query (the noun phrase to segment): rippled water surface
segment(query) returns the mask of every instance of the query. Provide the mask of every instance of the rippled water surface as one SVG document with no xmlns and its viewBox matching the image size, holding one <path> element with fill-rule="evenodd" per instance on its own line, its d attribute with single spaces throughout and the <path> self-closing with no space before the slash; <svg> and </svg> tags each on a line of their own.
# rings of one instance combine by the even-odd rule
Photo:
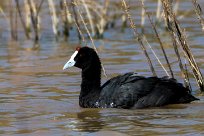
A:
<svg viewBox="0 0 204 136">
<path fill-rule="evenodd" d="M 30 135 L 37 136 L 86 135 L 94 136 L 97 135 L 115 135 L 119 136 L 132 135 L 204 135 L 204 98 L 200 93 L 195 81 L 190 77 L 192 83 L 193 93 L 201 100 L 188 104 L 172 105 L 160 108 L 155 108 L 139 110 L 113 109 L 84 109 L 79 107 L 78 100 L 81 79 L 80 70 L 76 68 L 72 68 L 65 71 L 61 70 L 64 64 L 72 53 L 77 45 L 77 41 L 72 37 L 70 41 L 66 42 L 56 42 L 54 41 L 52 32 L 46 34 L 38 45 L 33 45 L 33 41 L 26 41 L 22 40 L 17 43 L 9 41 L 9 33 L 4 31 L 1 22 L 0 37 L 0 101 L 0 135 L 5 135 L 26 136 Z M 106 31 L 104 40 L 95 40 L 95 43 L 98 48 L 101 58 L 109 78 L 119 74 L 131 71 L 135 71 L 141 75 L 147 76 L 151 74 L 142 52 L 139 47 L 137 42 L 134 41 L 132 31 L 127 28 L 123 34 L 117 27 Z M 187 31 L 189 43 L 203 74 L 204 74 L 204 35 L 194 15 L 190 14 L 183 18 L 181 16 L 180 20 Z M 171 42 L 166 48 L 171 59 L 169 59 L 179 81 L 182 81 L 173 50 L 171 50 Z M 164 60 L 160 50 L 158 50 L 158 43 L 149 31 L 150 27 L 148 25 L 146 30 L 149 42 L 153 47 L 162 60 Z M 155 63 L 158 76 L 164 76 L 165 74 L 160 66 L 152 56 Z M 161 32 L 162 40 L 165 42 L 171 39 Z M 187 6 L 190 10 L 192 5 L 187 4 L 181 7 L 182 12 Z M 103 83 L 108 79 L 103 76 L 102 81 Z M 154 3 L 149 8 L 153 8 Z"/>
</svg>

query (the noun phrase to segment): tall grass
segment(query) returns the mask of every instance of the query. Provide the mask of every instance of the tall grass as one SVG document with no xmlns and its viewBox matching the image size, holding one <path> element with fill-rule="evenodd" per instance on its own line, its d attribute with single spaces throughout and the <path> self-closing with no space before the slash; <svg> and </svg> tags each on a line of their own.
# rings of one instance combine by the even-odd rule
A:
<svg viewBox="0 0 204 136">
<path fill-rule="evenodd" d="M 197 1 L 198 0 L 192 0 L 192 2 L 194 6 L 194 10 L 196 14 L 198 17 L 198 19 L 201 25 L 202 29 L 203 32 L 204 30 L 204 19 L 202 15 L 203 15 L 202 9 L 200 5 Z"/>
<path fill-rule="evenodd" d="M 53 32 L 55 36 L 56 40 L 58 40 L 58 34 L 59 34 L 58 30 L 59 24 L 59 20 L 56 12 L 55 5 L 53 1 L 54 0 L 48 0 L 48 4 L 50 12 L 51 20 L 52 18 L 52 24 Z"/>
<path fill-rule="evenodd" d="M 173 12 L 171 2 L 168 0 L 162 0 L 163 9 L 165 14 L 165 18 L 167 22 L 168 28 L 168 29 L 172 35 L 172 37 L 174 41 L 175 46 L 180 46 L 182 48 L 185 55 L 185 56 L 189 62 L 190 65 L 194 76 L 201 91 L 204 91 L 204 80 L 201 72 L 196 62 L 193 54 L 188 43 L 184 29 L 182 29 L 179 22 L 176 17 L 175 13 Z M 184 76 L 187 77 L 187 76 L 188 75 Z M 183 73 L 185 73 L 184 71 Z"/>
<path fill-rule="evenodd" d="M 40 19 L 39 15 L 42 5 L 44 1 L 45 0 L 41 0 L 39 5 L 37 7 L 36 3 L 35 5 L 33 0 L 32 0 L 28 0 L 28 3 L 31 16 L 31 20 L 33 28 L 35 34 L 34 41 L 37 42 L 39 41 L 39 35 L 40 23 Z"/>
<path fill-rule="evenodd" d="M 137 25 L 133 14 L 132 16 L 130 5 L 128 4 L 129 0 L 121 0 L 117 2 L 113 2 L 109 0 L 100 1 L 86 0 L 62 0 L 58 1 L 50 0 L 41 0 L 37 1 L 31 0 L 24 0 L 23 2 L 19 0 L 10 0 L 9 15 L 5 16 L 4 9 L 0 8 L 0 12 L 8 21 L 9 19 L 11 39 L 18 40 L 18 32 L 21 24 L 26 39 L 33 39 L 34 42 L 38 42 L 41 36 L 41 20 L 43 20 L 40 15 L 43 11 L 42 6 L 49 8 L 50 17 L 52 21 L 52 30 L 57 41 L 63 36 L 64 40 L 69 40 L 71 30 L 77 30 L 77 36 L 79 40 L 83 45 L 87 45 L 90 42 L 95 50 L 97 51 L 95 44 L 95 38 L 103 38 L 104 33 L 108 28 L 114 29 L 116 22 L 120 22 L 121 27 L 117 24 L 123 31 L 128 27 L 133 30 L 134 39 L 136 39 L 141 50 L 145 56 L 151 72 L 155 76 L 157 76 L 157 72 L 154 66 L 150 53 L 154 55 L 165 72 L 167 76 L 174 78 L 175 76 L 169 56 L 167 51 L 166 51 L 159 31 L 162 27 L 158 31 L 157 24 L 164 24 L 167 29 L 163 29 L 163 32 L 169 33 L 172 43 L 172 47 L 178 60 L 178 64 L 184 80 L 185 85 L 190 88 L 189 74 L 191 70 L 201 91 L 204 91 L 204 82 L 202 74 L 198 66 L 190 47 L 184 28 L 182 28 L 178 19 L 179 10 L 179 6 L 182 5 L 182 1 L 177 0 L 173 2 L 170 0 L 157 0 L 157 5 L 154 13 L 150 13 L 147 4 L 148 0 L 140 0 L 138 8 L 139 7 L 141 11 L 141 23 Z M 150 23 L 151 27 L 161 51 L 165 61 L 160 60 L 153 47 L 148 41 L 145 34 L 145 27 L 148 22 Z M 201 26 L 201 30 L 204 31 L 204 22 L 203 13 L 200 5 L 197 0 L 192 0 L 192 7 L 194 8 L 195 14 L 198 18 L 198 22 Z M 134 0 L 133 5 L 139 2 Z M 148 21 L 144 21 L 146 17 Z M 147 52 L 149 48 L 151 52 Z M 163 63 L 167 64 L 165 67 Z M 187 60 L 188 64 L 184 61 Z M 103 66 L 104 74 L 105 70 Z"/>
<path fill-rule="evenodd" d="M 142 2 L 142 7 L 144 11 L 144 12 L 147 16 L 150 23 L 154 32 L 159 43 L 161 49 L 164 56 L 170 72 L 172 78 L 174 78 L 174 76 L 171 66 L 169 62 L 169 60 L 167 56 L 167 54 L 165 50 L 164 46 L 162 42 L 158 32 L 156 28 L 156 26 L 152 20 L 149 13 L 148 12 L 145 6 L 143 0 Z M 163 65 L 161 65 L 164 70 L 167 74 L 167 76 L 169 76 L 168 72 L 166 70 Z"/>
<path fill-rule="evenodd" d="M 25 35 L 27 39 L 30 39 L 29 31 L 26 31 L 29 29 L 27 29 L 25 21 L 23 16 L 22 13 L 21 8 L 20 10 L 19 0 L 15 0 L 17 11 L 18 9 L 19 18 L 20 16 L 21 23 L 23 27 Z"/>
<path fill-rule="evenodd" d="M 87 24 L 86 24 L 84 19 L 80 10 L 80 8 L 77 8 L 78 14 L 79 15 L 82 22 L 85 28 L 87 35 L 88 33 L 89 38 L 91 41 L 93 47 L 97 54 L 98 54 L 98 52 L 93 39 L 87 26 Z M 107 78 L 107 75 L 104 67 L 102 63 L 101 66 L 102 64 L 102 69 L 104 73 L 104 74 Z M 71 3 L 76 5 L 74 6 L 78 6 L 77 2 L 76 2 L 73 0 L 74 3 Z"/>
<path fill-rule="evenodd" d="M 67 2 L 68 1 L 64 0 L 60 2 L 60 6 L 62 11 L 61 12 L 63 24 L 63 30 L 64 40 L 67 40 L 70 34 L 69 30 L 70 31 L 71 24 L 73 20 L 71 16 L 70 8 L 67 4 Z"/>
<path fill-rule="evenodd" d="M 158 76 L 157 75 L 152 62 L 147 51 L 145 46 L 143 42 L 143 35 L 139 33 L 133 20 L 129 12 L 129 8 L 128 5 L 127 5 L 125 0 L 121 0 L 122 5 L 124 12 L 126 15 L 129 21 L 130 25 L 130 26 L 133 30 L 134 35 L 137 40 L 139 43 L 141 49 L 145 55 L 145 57 L 146 57 L 152 73 L 154 76 Z"/>
</svg>

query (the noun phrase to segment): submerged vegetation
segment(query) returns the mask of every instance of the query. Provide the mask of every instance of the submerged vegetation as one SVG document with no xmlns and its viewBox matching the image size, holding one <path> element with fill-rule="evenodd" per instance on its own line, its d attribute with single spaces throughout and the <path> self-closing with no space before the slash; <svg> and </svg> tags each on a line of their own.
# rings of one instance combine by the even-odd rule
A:
<svg viewBox="0 0 204 136">
<path fill-rule="evenodd" d="M 51 0 L 9 0 L 9 9 L 7 10 L 0 6 L 0 12 L 5 19 L 9 24 L 10 36 L 12 40 L 17 41 L 19 40 L 19 32 L 23 31 L 25 39 L 34 41 L 34 43 L 39 42 L 39 39 L 44 37 L 41 34 L 41 21 L 47 18 L 42 16 L 41 13 L 44 12 L 44 8 L 49 8 L 49 13 L 52 23 L 52 30 L 55 37 L 56 41 L 63 40 L 69 40 L 69 37 L 73 36 L 78 37 L 79 41 L 86 45 L 90 40 L 94 49 L 96 50 L 94 43 L 94 39 L 98 38 L 103 39 L 104 33 L 107 29 L 114 29 L 118 25 L 117 22 L 120 22 L 120 27 L 123 32 L 127 28 L 131 28 L 133 31 L 134 37 L 137 41 L 136 44 L 138 44 L 145 56 L 153 75 L 157 77 L 157 72 L 154 66 L 147 48 L 150 48 L 151 52 L 157 59 L 167 76 L 174 78 L 174 72 L 170 63 L 168 53 L 166 50 L 159 32 L 162 30 L 167 32 L 172 42 L 172 48 L 175 52 L 178 61 L 177 62 L 184 80 L 185 86 L 191 90 L 191 87 L 189 79 L 189 74 L 192 73 L 201 91 L 204 92 L 204 80 L 201 72 L 192 52 L 187 38 L 185 30 L 180 23 L 178 17 L 178 12 L 179 6 L 183 2 L 178 0 L 155 0 L 157 4 L 154 11 L 148 9 L 148 1 L 142 0 L 137 1 L 121 0 L 106 0 L 102 1 L 86 0 L 61 0 L 57 1 Z M 154 51 L 153 46 L 149 44 L 145 31 L 145 25 L 148 21 L 150 24 L 161 50 L 162 54 L 165 58 L 165 62 L 162 62 Z M 197 0 L 189 1 L 194 9 L 194 13 L 198 18 L 197 23 L 201 24 L 200 30 L 204 32 L 204 21 L 202 9 Z M 141 24 L 135 24 L 135 15 L 131 12 L 135 5 L 141 12 Z M 77 35 L 70 34 L 74 29 L 77 33 Z M 106 70 L 103 68 L 104 74 Z"/>
</svg>

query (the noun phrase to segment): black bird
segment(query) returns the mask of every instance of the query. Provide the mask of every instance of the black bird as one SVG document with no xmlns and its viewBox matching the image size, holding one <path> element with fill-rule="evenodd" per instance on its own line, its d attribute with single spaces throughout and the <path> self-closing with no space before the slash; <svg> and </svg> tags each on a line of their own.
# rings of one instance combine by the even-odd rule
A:
<svg viewBox="0 0 204 136">
<path fill-rule="evenodd" d="M 68 62 L 64 65 L 63 70 L 73 66 L 77 67 L 82 69 L 82 76 L 81 89 L 79 99 L 79 106 L 86 108 L 124 108 L 128 109 L 131 108 L 136 109 L 141 108 L 154 107 L 166 105 L 171 104 L 190 103 L 190 102 L 198 99 L 191 95 L 189 90 L 172 78 L 168 78 L 148 77 L 139 76 L 134 72 L 123 74 L 125 75 L 120 75 L 109 80 L 101 86 L 101 63 L 99 58 L 97 54 L 94 49 L 87 47 L 78 47 Z"/>
</svg>

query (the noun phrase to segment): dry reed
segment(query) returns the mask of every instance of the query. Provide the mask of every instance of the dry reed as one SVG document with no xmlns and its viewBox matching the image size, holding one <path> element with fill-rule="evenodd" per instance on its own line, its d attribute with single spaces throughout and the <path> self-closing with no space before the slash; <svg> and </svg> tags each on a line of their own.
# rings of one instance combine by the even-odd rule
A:
<svg viewBox="0 0 204 136">
<path fill-rule="evenodd" d="M 50 12 L 52 23 L 53 32 L 55 36 L 56 40 L 58 40 L 59 33 L 58 29 L 59 25 L 59 21 L 56 11 L 55 6 L 53 0 L 48 0 L 48 4 Z"/>
<path fill-rule="evenodd" d="M 88 34 L 88 35 L 93 47 L 97 54 L 99 54 L 96 47 L 94 43 L 94 41 L 90 33 L 86 23 L 85 22 L 85 21 L 79 8 L 77 8 L 77 11 L 79 12 L 77 12 L 80 17 L 80 18 L 82 22 L 82 24 L 83 24 L 87 34 Z M 104 76 L 107 77 L 107 75 L 104 67 L 102 63 L 101 62 L 102 69 L 104 73 Z M 77 7 L 78 6 L 77 2 L 74 1 L 76 0 L 73 0 L 72 3 L 74 5 Z M 80 27 L 79 28 L 80 30 Z"/>
<path fill-rule="evenodd" d="M 192 2 L 194 6 L 194 10 L 197 16 L 202 28 L 202 31 L 204 31 L 204 19 L 202 15 L 203 14 L 202 9 L 200 5 L 197 1 L 198 0 L 192 0 Z"/>
<path fill-rule="evenodd" d="M 28 1 L 26 0 L 24 0 L 24 7 L 25 11 L 24 14 L 25 20 L 26 34 L 27 32 L 30 39 L 31 27 L 31 18 L 30 20 L 31 14 L 29 8 Z"/>
<path fill-rule="evenodd" d="M 63 31 L 64 39 L 67 40 L 70 34 L 70 28 L 72 21 L 71 13 L 68 4 L 67 6 L 67 2 L 68 1 L 64 0 L 62 2 L 61 0 L 60 7 L 61 5 L 62 15 L 63 27 Z"/>
<path fill-rule="evenodd" d="M 149 21 L 153 31 L 157 39 L 166 62 L 168 69 L 166 70 L 164 66 L 157 56 L 150 44 L 148 42 L 142 30 L 141 34 L 137 29 L 130 12 L 130 10 L 126 0 L 122 0 L 121 3 L 117 3 L 111 5 L 112 12 L 110 14 L 110 4 L 113 3 L 109 0 L 105 0 L 103 4 L 97 1 L 87 0 L 71 0 L 70 4 L 67 0 L 61 0 L 60 10 L 61 16 L 58 16 L 59 11 L 54 0 L 48 0 L 47 2 L 50 10 L 50 14 L 52 21 L 52 29 L 57 40 L 59 37 L 59 32 L 61 25 L 63 29 L 64 40 L 68 38 L 70 34 L 71 27 L 76 26 L 79 40 L 87 46 L 87 39 L 86 35 L 88 36 L 94 49 L 97 51 L 95 46 L 93 37 L 98 38 L 103 38 L 103 35 L 108 25 L 112 28 L 115 26 L 116 19 L 122 19 L 122 26 L 123 31 L 128 21 L 135 37 L 137 39 L 138 43 L 146 58 L 151 71 L 155 77 L 156 73 L 150 55 L 146 49 L 146 45 L 149 47 L 161 66 L 164 70 L 168 76 L 174 77 L 174 74 L 170 64 L 167 52 L 166 52 L 163 44 L 155 24 L 156 21 L 161 22 L 164 13 L 165 22 L 167 27 L 173 43 L 172 45 L 176 56 L 178 60 L 178 64 L 181 70 L 184 80 L 185 85 L 190 88 L 190 84 L 188 74 L 187 64 L 183 63 L 184 58 L 183 58 L 182 54 L 184 54 L 188 61 L 193 72 L 193 74 L 201 90 L 204 91 L 203 78 L 202 74 L 196 62 L 188 44 L 184 29 L 181 28 L 179 23 L 176 17 L 178 10 L 179 5 L 182 1 L 176 0 L 173 4 L 173 0 L 158 0 L 157 11 L 155 16 L 157 20 L 153 21 L 149 13 L 142 2 L 141 21 L 140 27 L 145 28 L 145 19 L 146 15 Z M 31 38 L 31 30 L 34 34 L 34 40 L 36 43 L 39 39 L 40 33 L 40 18 L 39 14 L 43 4 L 44 0 L 39 1 L 39 3 L 33 0 L 24 0 L 24 8 L 25 12 L 23 11 L 23 7 L 20 7 L 20 0 L 11 0 L 10 4 L 9 15 L 10 16 L 6 18 L 10 21 L 10 33 L 13 40 L 18 40 L 18 22 L 20 21 L 27 39 Z M 198 17 L 200 23 L 203 31 L 204 31 L 204 20 L 202 11 L 201 7 L 196 0 L 192 0 L 194 7 L 195 12 Z M 123 14 L 117 8 L 121 8 L 121 4 L 122 3 Z M 0 12 L 5 15 L 1 7 Z M 102 64 L 102 66 L 105 74 L 105 70 Z M 162 6 L 164 12 L 161 11 Z M 140 0 L 144 2 L 146 0 Z"/>
<path fill-rule="evenodd" d="M 16 4 L 16 9 L 17 7 L 18 12 L 21 22 L 22 26 L 24 30 L 25 35 L 27 39 L 30 39 L 29 31 L 26 31 L 29 29 L 26 28 L 26 24 L 23 16 L 22 13 L 19 3 L 19 0 L 15 0 Z"/>
<path fill-rule="evenodd" d="M 15 9 L 12 2 L 9 4 L 9 16 L 10 20 L 9 18 L 10 22 L 10 30 L 11 38 L 12 40 L 16 40 L 17 42 L 17 36 L 18 38 L 17 34 L 18 36 L 17 31 L 17 17 L 16 16 L 18 14 L 15 14 L 15 16 L 14 15 L 14 13 L 16 13 L 18 12 L 15 12 L 16 7 Z"/>
<path fill-rule="evenodd" d="M 155 34 L 158 41 L 163 54 L 165 59 L 170 72 L 172 78 L 174 78 L 174 75 L 170 64 L 168 59 L 167 54 L 164 48 L 164 46 L 157 31 L 156 27 L 151 18 L 145 6 L 144 7 L 144 3 L 145 2 L 141 1 L 143 10 L 144 10 L 144 14 L 146 14 L 150 23 Z M 160 64 L 168 76 L 169 76 L 168 72 L 166 70 L 159 60 L 157 60 L 161 63 Z"/>
<path fill-rule="evenodd" d="M 166 18 L 169 30 L 172 34 L 174 39 L 174 41 L 176 41 L 183 50 L 185 56 L 188 60 L 190 65 L 193 72 L 193 74 L 201 91 L 204 91 L 204 82 L 202 74 L 197 64 L 190 48 L 187 41 L 185 31 L 181 29 L 180 25 L 177 19 L 176 18 L 175 14 L 172 9 L 172 6 L 169 0 L 162 0 L 163 10 L 164 8 L 165 18 Z"/>
<path fill-rule="evenodd" d="M 151 18 L 148 12 L 147 11 L 147 10 L 144 5 L 144 3 L 142 0 L 142 6 L 144 10 L 145 15 L 146 14 L 151 25 L 153 30 L 154 30 L 154 32 L 158 41 L 163 54 L 166 61 L 168 67 L 171 74 L 171 77 L 174 78 L 174 76 L 171 66 L 169 62 L 169 60 L 167 56 L 166 52 L 164 48 L 164 46 L 157 31 L 156 27 Z M 165 72 L 166 70 L 163 66 L 162 64 L 162 66 L 164 70 Z M 169 76 L 167 72 L 166 72 L 168 76 Z"/>
<path fill-rule="evenodd" d="M 145 56 L 147 59 L 148 63 L 150 67 L 151 73 L 152 71 L 153 76 L 157 76 L 151 60 L 147 51 L 146 52 L 146 48 L 144 44 L 142 38 L 143 40 L 143 35 L 138 32 L 135 24 L 129 12 L 129 8 L 128 5 L 127 5 L 125 0 L 121 0 L 124 13 L 125 13 L 129 21 L 130 25 L 130 26 L 133 30 L 134 35 L 137 40 L 138 40 L 140 47 L 145 55 Z"/>
<path fill-rule="evenodd" d="M 31 20 L 33 27 L 35 35 L 34 41 L 37 42 L 39 41 L 39 26 L 40 28 L 39 21 L 39 15 L 42 5 L 44 1 L 45 0 L 41 0 L 39 6 L 36 6 L 36 4 L 34 4 L 33 0 L 28 0 L 29 9 L 31 14 Z"/>
</svg>

